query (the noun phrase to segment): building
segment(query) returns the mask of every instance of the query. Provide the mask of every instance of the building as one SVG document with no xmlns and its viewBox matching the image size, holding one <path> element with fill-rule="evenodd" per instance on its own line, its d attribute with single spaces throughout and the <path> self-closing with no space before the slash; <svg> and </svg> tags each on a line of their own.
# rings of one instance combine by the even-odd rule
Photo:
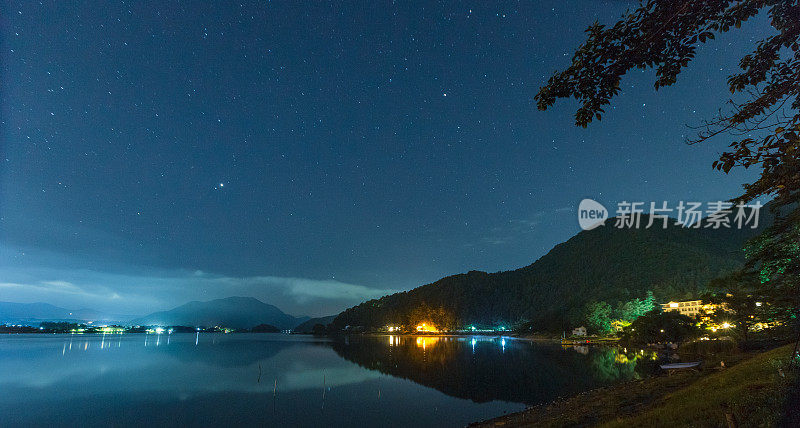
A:
<svg viewBox="0 0 800 428">
<path fill-rule="evenodd" d="M 631 325 L 630 321 L 619 320 L 615 320 L 611 322 L 611 326 L 614 331 L 619 333 L 620 332 L 621 332 L 627 327 Z"/>
<path fill-rule="evenodd" d="M 575 336 L 586 336 L 587 334 L 587 329 L 583 325 L 572 330 L 572 335 Z"/>
<path fill-rule="evenodd" d="M 663 312 L 676 311 L 683 315 L 685 315 L 693 318 L 700 314 L 704 315 L 709 312 L 713 312 L 713 305 L 704 305 L 702 300 L 692 300 L 690 301 L 686 301 L 676 302 L 672 301 L 667 303 L 661 304 L 662 310 Z"/>
</svg>

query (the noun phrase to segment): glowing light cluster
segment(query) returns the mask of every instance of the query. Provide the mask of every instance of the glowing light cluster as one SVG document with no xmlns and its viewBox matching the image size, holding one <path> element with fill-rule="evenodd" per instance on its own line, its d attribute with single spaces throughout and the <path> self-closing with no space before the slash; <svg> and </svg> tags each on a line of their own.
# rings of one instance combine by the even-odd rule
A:
<svg viewBox="0 0 800 428">
<path fill-rule="evenodd" d="M 416 339 L 416 343 L 417 347 L 421 347 L 424 350 L 428 347 L 435 345 L 440 339 L 439 337 L 417 337 Z"/>
<path fill-rule="evenodd" d="M 440 331 L 433 325 L 424 322 L 422 323 L 416 327 L 417 332 L 428 333 L 436 333 Z"/>
</svg>

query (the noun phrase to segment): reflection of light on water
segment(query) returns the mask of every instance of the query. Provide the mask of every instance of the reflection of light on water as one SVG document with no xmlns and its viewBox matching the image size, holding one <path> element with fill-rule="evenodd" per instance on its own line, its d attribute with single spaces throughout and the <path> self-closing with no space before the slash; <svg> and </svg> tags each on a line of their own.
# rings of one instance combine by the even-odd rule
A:
<svg viewBox="0 0 800 428">
<path fill-rule="evenodd" d="M 501 338 L 501 344 L 503 354 L 505 350 L 505 346 L 506 342 L 504 338 Z"/>
<path fill-rule="evenodd" d="M 477 340 L 476 338 L 472 338 L 471 340 L 472 350 L 473 354 L 475 351 L 475 346 L 477 342 Z"/>
<path fill-rule="evenodd" d="M 199 342 L 199 330 L 196 334 L 196 337 L 195 346 L 197 346 Z"/>
<path fill-rule="evenodd" d="M 400 336 L 396 336 L 390 335 L 389 338 L 389 346 L 400 346 L 401 344 L 401 338 Z"/>
<path fill-rule="evenodd" d="M 436 344 L 440 339 L 439 337 L 417 337 L 416 340 L 416 345 L 423 348 L 423 350 L 425 350 L 427 346 L 432 346 Z"/>
</svg>

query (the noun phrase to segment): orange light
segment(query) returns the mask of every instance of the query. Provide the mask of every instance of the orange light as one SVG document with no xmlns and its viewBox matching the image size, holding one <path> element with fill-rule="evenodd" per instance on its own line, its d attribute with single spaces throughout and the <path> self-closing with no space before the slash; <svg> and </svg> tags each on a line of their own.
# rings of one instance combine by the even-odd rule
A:
<svg viewBox="0 0 800 428">
<path fill-rule="evenodd" d="M 426 323 L 422 323 L 416 327 L 417 332 L 430 333 L 436 333 L 439 331 L 438 330 L 434 325 L 430 325 Z"/>
<path fill-rule="evenodd" d="M 435 345 L 439 340 L 441 338 L 437 337 L 417 337 L 416 340 L 416 345 L 424 349 L 425 351 L 426 347 Z"/>
</svg>

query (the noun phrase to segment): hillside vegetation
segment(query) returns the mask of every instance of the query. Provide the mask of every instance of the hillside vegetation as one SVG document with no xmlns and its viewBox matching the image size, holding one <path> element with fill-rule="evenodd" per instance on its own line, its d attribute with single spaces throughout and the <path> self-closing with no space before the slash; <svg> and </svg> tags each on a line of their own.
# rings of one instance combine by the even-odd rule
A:
<svg viewBox="0 0 800 428">
<path fill-rule="evenodd" d="M 462 328 L 468 325 L 507 326 L 528 322 L 535 331 L 562 331 L 582 321 L 584 309 L 589 302 L 603 301 L 615 304 L 646 296 L 652 290 L 657 301 L 694 298 L 705 290 L 710 280 L 738 268 L 743 263 L 742 244 L 758 230 L 717 229 L 687 229 L 679 227 L 640 229 L 620 229 L 613 227 L 613 217 L 602 227 L 589 231 L 584 231 L 556 247 L 531 265 L 512 271 L 489 273 L 477 271 L 447 277 L 412 290 L 365 302 L 343 312 L 334 321 L 331 327 L 340 329 L 350 325 L 372 328 L 395 324 L 412 325 L 425 320 L 447 328 Z"/>
</svg>

